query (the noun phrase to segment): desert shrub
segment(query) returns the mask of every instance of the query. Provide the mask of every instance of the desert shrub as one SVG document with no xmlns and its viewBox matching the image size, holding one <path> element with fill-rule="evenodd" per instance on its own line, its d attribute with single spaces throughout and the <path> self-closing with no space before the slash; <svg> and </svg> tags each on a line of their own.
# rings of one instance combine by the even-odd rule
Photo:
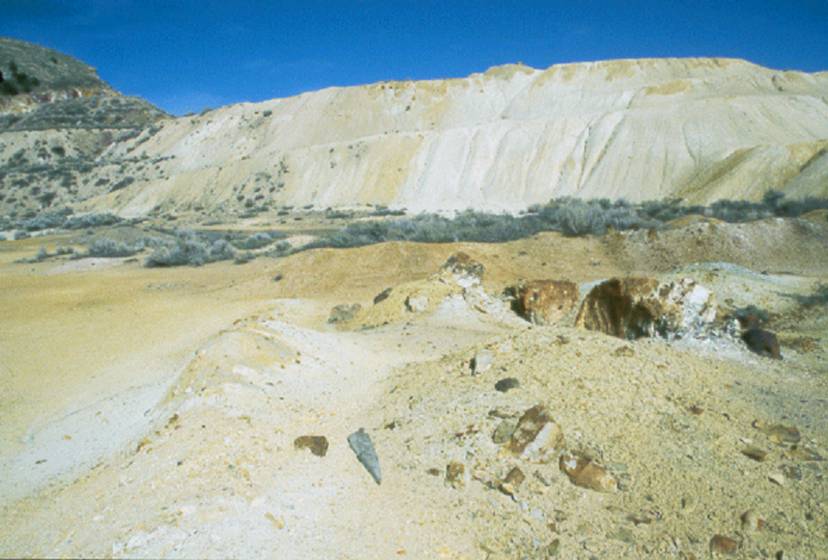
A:
<svg viewBox="0 0 828 560">
<path fill-rule="evenodd" d="M 45 246 L 41 246 L 35 256 L 28 258 L 24 258 L 15 262 L 22 263 L 28 263 L 26 264 L 34 263 L 38 263 L 56 255 L 50 253 Z"/>
<path fill-rule="evenodd" d="M 589 234 L 600 235 L 606 232 L 606 222 L 603 208 L 600 205 L 591 203 L 573 203 L 567 205 L 561 210 L 560 217 L 560 223 L 561 231 L 567 235 L 572 236 L 579 236 Z"/>
<path fill-rule="evenodd" d="M 233 244 L 239 249 L 252 250 L 261 248 L 271 244 L 275 240 L 283 236 L 276 232 L 258 232 L 243 239 L 234 240 Z"/>
<path fill-rule="evenodd" d="M 82 229 L 106 226 L 112 225 L 122 222 L 121 218 L 109 213 L 91 213 L 89 214 L 71 216 L 64 222 L 63 227 L 67 229 Z"/>
<path fill-rule="evenodd" d="M 349 212 L 333 210 L 334 209 L 327 209 L 325 213 L 325 218 L 333 220 L 344 219 L 348 219 L 353 218 L 353 214 Z"/>
<path fill-rule="evenodd" d="M 234 259 L 234 264 L 245 264 L 255 259 L 255 255 L 249 251 L 241 252 L 237 253 Z"/>
<path fill-rule="evenodd" d="M 132 184 L 135 180 L 135 178 L 131 176 L 127 176 L 111 186 L 110 192 L 112 192 L 123 189 L 127 187 Z"/>
<path fill-rule="evenodd" d="M 73 212 L 69 209 L 63 209 L 50 212 L 44 212 L 32 218 L 21 221 L 17 226 L 27 231 L 37 231 L 46 229 L 62 227 L 66 221 L 68 216 Z"/>
<path fill-rule="evenodd" d="M 143 241 L 133 245 L 106 238 L 95 240 L 87 249 L 87 256 L 94 257 L 104 257 L 108 258 L 132 256 L 144 250 L 145 247 Z"/>
<path fill-rule="evenodd" d="M 191 231 L 178 232 L 175 241 L 165 243 L 158 247 L 145 261 L 145 267 L 198 266 L 212 262 L 235 259 L 236 251 L 226 239 L 216 239 L 212 241 Z"/>
<path fill-rule="evenodd" d="M 609 228 L 619 231 L 644 228 L 660 229 L 668 222 L 690 214 L 699 214 L 730 222 L 743 222 L 775 216 L 795 217 L 815 209 L 828 208 L 828 199 L 811 198 L 789 202 L 782 194 L 771 191 L 761 202 L 720 200 L 707 207 L 696 205 L 686 205 L 679 199 L 656 200 L 634 204 L 621 199 L 613 202 L 607 199 L 587 200 L 568 198 L 554 199 L 544 205 L 534 205 L 518 216 L 490 214 L 472 211 L 460 212 L 452 218 L 430 214 L 424 214 L 397 220 L 352 223 L 338 231 L 327 234 L 307 247 L 351 247 L 387 241 L 445 242 L 464 241 L 501 242 L 527 237 L 543 231 L 558 231 L 571 236 L 604 234 Z M 378 207 L 374 215 L 385 215 L 383 207 Z"/>
<path fill-rule="evenodd" d="M 266 252 L 266 256 L 275 258 L 282 257 L 288 255 L 292 252 L 293 248 L 290 242 L 286 241 L 279 241 L 270 249 Z"/>
</svg>

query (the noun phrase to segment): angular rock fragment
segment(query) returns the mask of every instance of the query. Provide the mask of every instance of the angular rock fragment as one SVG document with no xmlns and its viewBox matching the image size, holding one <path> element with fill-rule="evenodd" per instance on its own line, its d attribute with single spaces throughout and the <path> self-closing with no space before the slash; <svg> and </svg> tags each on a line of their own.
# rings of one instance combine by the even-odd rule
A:
<svg viewBox="0 0 828 560">
<path fill-rule="evenodd" d="M 532 462 L 545 463 L 553 460 L 556 452 L 562 447 L 564 439 L 563 433 L 559 425 L 553 421 L 547 408 L 542 405 L 536 405 L 523 413 L 514 432 L 507 446 L 509 452 Z"/>
<path fill-rule="evenodd" d="M 762 530 L 765 525 L 765 520 L 760 517 L 754 510 L 747 510 L 740 517 L 742 528 L 747 531 L 754 532 Z"/>
<path fill-rule="evenodd" d="M 308 449 L 315 455 L 323 458 L 326 454 L 329 446 L 327 438 L 322 436 L 305 435 L 307 436 L 300 436 L 294 440 L 294 447 L 297 449 Z"/>
<path fill-rule="evenodd" d="M 514 286 L 510 291 L 515 295 L 514 309 L 521 317 L 534 324 L 545 325 L 558 322 L 572 310 L 578 302 L 579 292 L 577 285 L 573 282 L 562 280 L 536 280 Z"/>
<path fill-rule="evenodd" d="M 492 437 L 493 442 L 499 445 L 507 443 L 512 437 L 517 427 L 518 422 L 514 419 L 508 418 L 501 421 L 496 428 Z"/>
<path fill-rule="evenodd" d="M 353 304 L 342 304 L 332 307 L 327 323 L 333 324 L 352 320 L 361 309 L 361 305 L 357 303 Z"/>
<path fill-rule="evenodd" d="M 778 339 L 774 333 L 763 329 L 755 328 L 751 328 L 743 333 L 741 336 L 742 339 L 751 351 L 761 356 L 776 359 L 782 359 Z"/>
<path fill-rule="evenodd" d="M 576 326 L 590 330 L 600 331 L 620 338 L 633 339 L 648 336 L 681 337 L 701 330 L 715 319 L 717 306 L 712 293 L 691 279 L 660 283 L 654 278 L 613 278 L 594 287 L 585 298 L 576 318 Z"/>
<path fill-rule="evenodd" d="M 617 488 L 617 481 L 606 469 L 588 459 L 574 455 L 568 454 L 563 454 L 559 460 L 559 466 L 562 472 L 566 474 L 572 483 L 577 486 L 600 492 L 614 492 Z"/>
<path fill-rule="evenodd" d="M 742 449 L 741 453 L 747 457 L 755 461 L 760 462 L 764 461 L 767 456 L 767 452 L 757 447 L 753 446 L 749 446 L 743 449 Z"/>
<path fill-rule="evenodd" d="M 509 496 L 513 496 L 516 494 L 518 487 L 522 484 L 526 477 L 522 470 L 518 467 L 513 467 L 498 487 L 500 491 Z"/>
<path fill-rule="evenodd" d="M 491 368 L 494 360 L 494 354 L 489 350 L 484 349 L 477 352 L 471 360 L 471 366 L 472 374 L 476 375 L 483 373 Z"/>
<path fill-rule="evenodd" d="M 359 430 L 349 435 L 347 439 L 350 447 L 359 461 L 370 474 L 377 484 L 381 484 L 381 472 L 378 457 L 370 437 L 361 427 Z"/>
<path fill-rule="evenodd" d="M 734 539 L 723 535 L 717 534 L 712 537 L 709 544 L 709 547 L 711 554 L 718 554 L 731 555 L 737 553 L 740 544 Z"/>
<path fill-rule="evenodd" d="M 394 289 L 390 287 L 385 289 L 373 298 L 373 304 L 375 305 L 385 300 L 389 297 L 393 290 Z"/>
<path fill-rule="evenodd" d="M 495 389 L 500 392 L 507 392 L 512 389 L 518 388 L 520 384 L 517 379 L 512 377 L 508 377 L 500 380 L 495 383 Z"/>
<path fill-rule="evenodd" d="M 465 465 L 459 462 L 453 461 L 446 466 L 445 481 L 446 483 L 453 488 L 458 489 L 462 488 L 465 483 Z"/>
</svg>

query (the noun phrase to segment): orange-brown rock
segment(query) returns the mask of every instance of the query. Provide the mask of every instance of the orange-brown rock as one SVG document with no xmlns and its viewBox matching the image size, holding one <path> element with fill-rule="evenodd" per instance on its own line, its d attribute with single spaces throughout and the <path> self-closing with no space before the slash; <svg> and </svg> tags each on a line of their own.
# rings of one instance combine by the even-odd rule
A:
<svg viewBox="0 0 828 560">
<path fill-rule="evenodd" d="M 577 285 L 573 282 L 562 280 L 536 280 L 515 286 L 513 290 L 516 298 L 514 305 L 515 311 L 524 318 L 532 323 L 541 325 L 554 323 L 560 320 L 570 312 L 578 302 L 579 292 Z"/>
<path fill-rule="evenodd" d="M 564 436 L 560 427 L 551 417 L 547 408 L 542 405 L 536 405 L 523 413 L 513 434 L 508 444 L 508 449 L 512 454 L 537 463 L 546 463 L 553 459 L 555 453 L 563 444 Z"/>
<path fill-rule="evenodd" d="M 713 294 L 692 279 L 685 278 L 677 281 L 660 282 L 653 278 L 613 278 L 594 287 L 585 298 L 576 318 L 576 326 L 605 333 L 622 338 L 631 339 L 659 334 L 666 337 L 681 337 L 687 334 L 699 331 L 714 320 L 716 315 L 716 303 Z"/>
<path fill-rule="evenodd" d="M 647 335 L 659 312 L 650 300 L 658 285 L 658 280 L 650 278 L 627 278 L 621 279 L 613 278 L 594 287 L 585 298 L 576 318 L 576 326 L 605 333 L 622 338 L 636 338 Z"/>
<path fill-rule="evenodd" d="M 564 454 L 559 458 L 559 467 L 568 477 L 572 483 L 578 486 L 600 492 L 614 492 L 617 488 L 617 481 L 607 470 L 590 460 L 579 456 Z"/>
</svg>

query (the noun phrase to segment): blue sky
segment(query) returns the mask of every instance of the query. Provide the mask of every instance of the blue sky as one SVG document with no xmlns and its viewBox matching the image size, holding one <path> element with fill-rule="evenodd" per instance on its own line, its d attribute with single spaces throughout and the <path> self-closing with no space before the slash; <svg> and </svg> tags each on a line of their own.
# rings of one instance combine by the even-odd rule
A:
<svg viewBox="0 0 828 560">
<path fill-rule="evenodd" d="M 141 96 L 175 115 L 240 101 L 254 101 L 287 96 L 332 85 L 354 85 L 390 79 L 421 79 L 464 76 L 495 65 L 519 61 L 541 69 L 556 63 L 619 58 L 675 56 L 738 56 L 769 67 L 810 71 L 828 70 L 828 0 L 738 1 L 651 1 L 601 2 L 586 0 L 560 2 L 461 0 L 244 1 L 72 0 L 0 0 L 0 35 L 29 40 L 73 55 L 96 67 L 102 78 L 124 93 Z"/>
</svg>

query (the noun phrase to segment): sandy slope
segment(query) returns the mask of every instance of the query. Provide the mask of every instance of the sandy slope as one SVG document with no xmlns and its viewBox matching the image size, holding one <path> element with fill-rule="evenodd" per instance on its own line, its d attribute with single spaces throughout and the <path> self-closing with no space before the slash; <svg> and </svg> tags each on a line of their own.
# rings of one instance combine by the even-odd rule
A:
<svg viewBox="0 0 828 560">
<path fill-rule="evenodd" d="M 823 227 L 768 222 L 699 231 L 696 224 L 663 234 L 674 250 L 675 264 L 665 263 L 660 245 L 639 237 L 567 239 L 554 234 L 502 245 L 430 245 L 390 244 L 343 251 L 314 251 L 243 266 L 216 264 L 197 269 L 147 270 L 130 263 L 94 272 L 53 273 L 57 264 L 14 265 L 4 256 L 2 304 L 14 321 L 4 321 L 0 349 L 11 368 L 0 372 L 4 386 L 15 388 L 20 401 L 3 403 L 4 416 L 0 556 L 443 558 L 543 557 L 554 548 L 561 558 L 706 557 L 710 538 L 719 532 L 741 542 L 737 557 L 826 558 L 828 549 L 826 462 L 817 458 L 828 456 L 828 359 L 824 308 L 803 308 L 795 299 L 828 278 Z M 783 344 L 784 362 L 756 358 L 731 338 L 670 344 L 657 340 L 629 342 L 564 326 L 532 327 L 492 308 L 486 313 L 456 295 L 421 315 L 384 307 L 387 324 L 365 329 L 359 321 L 337 328 L 324 322 L 332 304 L 357 301 L 368 307 L 379 290 L 431 286 L 430 275 L 457 248 L 467 251 L 487 266 L 486 290 L 495 294 L 516 278 L 568 277 L 583 284 L 628 270 L 630 263 L 666 275 L 693 275 L 735 306 L 753 302 L 773 311 L 784 341 L 807 335 L 813 345 Z M 621 482 L 620 492 L 603 494 L 573 486 L 554 464 L 536 465 L 508 456 L 491 439 L 499 423 L 540 402 L 547 404 L 564 431 L 568 449 L 599 459 Z M 146 416 L 136 400 L 106 409 L 110 424 L 66 420 L 67 403 L 134 397 L 134 386 L 149 383 L 153 403 Z M 86 337 L 105 340 L 113 360 L 99 363 L 91 350 L 34 358 L 24 340 L 50 325 L 48 318 L 61 319 L 50 340 L 59 348 L 72 348 Z M 373 437 L 383 470 L 382 485 L 376 485 L 351 453 L 344 438 L 361 426 Z M 802 437 L 798 448 L 775 443 L 752 423 L 796 425 Z M 295 437 L 324 434 L 331 445 L 325 458 L 292 447 Z M 472 377 L 467 363 L 484 346 L 496 355 L 491 371 Z M 514 465 L 528 476 L 512 498 L 496 487 Z M 442 477 L 450 460 L 466 465 L 463 488 L 446 486 Z M 36 469 L 63 460 L 81 477 L 46 478 Z M 743 529 L 738 516 L 750 508 L 766 522 L 761 532 Z M 32 382 L 50 366 L 65 364 L 67 375 L 52 374 L 47 384 Z M 519 379 L 520 387 L 504 394 L 493 383 L 507 375 Z M 749 444 L 768 452 L 766 461 L 755 462 L 740 453 Z M 33 439 L 10 446 L 30 425 L 41 426 Z M 693 265 L 700 238 L 709 264 Z M 33 242 L 14 243 L 12 251 L 35 251 Z M 740 239 L 755 250 L 738 250 L 732 239 Z M 110 443 L 106 449 L 89 444 L 96 437 Z M 132 431 L 118 428 L 118 421 L 134 423 Z M 782 473 L 782 487 L 768 479 Z M 66 427 L 72 440 L 56 437 Z"/>
<path fill-rule="evenodd" d="M 122 178 L 126 168 L 105 164 L 136 156 L 150 163 L 129 169 L 136 182 L 124 189 L 96 198 L 87 205 L 92 208 L 116 208 L 125 215 L 143 215 L 153 210 L 224 212 L 268 205 L 347 206 L 381 204 L 417 211 L 443 211 L 468 208 L 515 211 L 562 196 L 625 198 L 636 201 L 675 196 L 706 203 L 722 198 L 757 200 L 771 187 L 797 195 L 826 194 L 828 123 L 828 80 L 824 73 L 809 74 L 768 69 L 741 60 L 704 58 L 624 60 L 558 65 L 542 70 L 516 65 L 499 67 L 461 79 L 414 82 L 385 82 L 357 87 L 333 88 L 255 104 L 240 104 L 167 121 L 129 141 L 117 143 L 101 156 L 98 174 L 106 188 Z M 91 179 L 79 194 L 85 197 L 105 192 Z"/>
</svg>

